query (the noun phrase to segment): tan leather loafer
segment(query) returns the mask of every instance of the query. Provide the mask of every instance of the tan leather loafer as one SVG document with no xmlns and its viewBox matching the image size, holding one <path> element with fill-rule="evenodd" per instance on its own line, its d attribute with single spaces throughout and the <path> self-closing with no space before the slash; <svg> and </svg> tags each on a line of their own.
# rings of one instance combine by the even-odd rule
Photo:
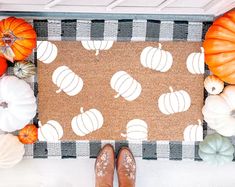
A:
<svg viewBox="0 0 235 187">
<path fill-rule="evenodd" d="M 114 150 L 112 145 L 108 144 L 102 148 L 97 157 L 95 165 L 96 181 L 96 187 L 113 187 L 113 181 L 115 165 L 115 155 Z"/>
<path fill-rule="evenodd" d="M 117 172 L 119 184 L 119 187 L 135 187 L 136 171 L 136 163 L 134 157 L 129 148 L 125 147 L 120 149 L 117 159 Z"/>
</svg>

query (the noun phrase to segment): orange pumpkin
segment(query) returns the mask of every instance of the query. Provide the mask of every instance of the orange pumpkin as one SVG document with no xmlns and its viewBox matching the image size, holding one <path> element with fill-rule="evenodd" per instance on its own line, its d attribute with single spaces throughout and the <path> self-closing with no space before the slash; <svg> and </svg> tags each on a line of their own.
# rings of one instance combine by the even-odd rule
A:
<svg viewBox="0 0 235 187">
<path fill-rule="evenodd" d="M 205 52 L 205 61 L 209 68 L 211 72 L 225 82 L 232 84 L 235 84 L 235 11 L 230 11 L 217 19 L 214 21 L 212 26 L 207 31 L 203 45 Z"/>
<path fill-rule="evenodd" d="M 37 127 L 33 124 L 29 124 L 27 125 L 22 129 L 19 131 L 18 137 L 20 141 L 24 144 L 32 144 L 38 140 L 38 131 Z"/>
<path fill-rule="evenodd" d="M 36 46 L 36 33 L 32 26 L 23 19 L 21 19 L 13 17 L 9 17 L 0 21 L 0 45 L 2 54 L 9 60 L 13 62 L 15 60 L 23 60 L 27 58 L 32 52 L 33 50 Z"/>
<path fill-rule="evenodd" d="M 7 70 L 7 68 L 8 66 L 5 58 L 0 56 L 0 76 L 2 76 Z"/>
</svg>

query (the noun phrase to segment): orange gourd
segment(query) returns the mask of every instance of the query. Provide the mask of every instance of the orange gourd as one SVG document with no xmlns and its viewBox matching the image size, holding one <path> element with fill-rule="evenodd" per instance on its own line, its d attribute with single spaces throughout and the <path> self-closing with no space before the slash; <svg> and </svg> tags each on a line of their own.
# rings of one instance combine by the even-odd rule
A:
<svg viewBox="0 0 235 187">
<path fill-rule="evenodd" d="M 18 137 L 20 141 L 24 144 L 32 144 L 38 140 L 38 131 L 37 127 L 33 124 L 29 124 L 27 125 L 22 129 L 19 131 Z"/>
<path fill-rule="evenodd" d="M 9 17 L 0 21 L 0 48 L 2 55 L 3 55 L 9 60 L 13 62 L 15 60 L 23 60 L 27 58 L 32 52 L 33 50 L 36 46 L 36 33 L 32 26 L 23 19 L 13 17 Z"/>
<path fill-rule="evenodd" d="M 235 84 L 235 12 L 234 10 L 225 14 L 214 21 L 211 27 L 207 31 L 203 45 L 205 52 L 205 61 L 209 68 L 211 72 L 225 82 L 232 84 Z"/>
</svg>

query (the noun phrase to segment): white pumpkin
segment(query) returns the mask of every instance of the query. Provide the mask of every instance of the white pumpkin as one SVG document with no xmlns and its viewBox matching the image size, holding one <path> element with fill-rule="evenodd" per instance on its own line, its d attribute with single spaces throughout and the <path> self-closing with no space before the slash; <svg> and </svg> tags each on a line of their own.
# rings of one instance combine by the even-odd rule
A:
<svg viewBox="0 0 235 187">
<path fill-rule="evenodd" d="M 204 81 L 204 86 L 206 90 L 209 94 L 214 94 L 212 95 L 219 94 L 223 91 L 224 87 L 224 82 L 220 80 L 217 76 L 213 75 L 209 75 Z"/>
<path fill-rule="evenodd" d="M 187 66 L 188 71 L 193 74 L 204 74 L 205 70 L 205 65 L 204 50 L 202 46 L 201 49 L 201 53 L 191 53 L 187 58 L 186 64 Z"/>
<path fill-rule="evenodd" d="M 234 148 L 232 144 L 228 138 L 220 136 L 219 134 L 210 134 L 212 135 L 207 135 L 203 142 L 200 142 L 199 146 L 199 150 L 198 153 L 202 160 L 211 164 L 216 165 L 222 165 L 225 163 L 230 162 L 233 160 L 234 156 Z"/>
<path fill-rule="evenodd" d="M 201 120 L 198 120 L 198 124 L 192 124 L 187 126 L 184 131 L 184 141 L 202 141 L 203 139 L 203 129 Z"/>
<path fill-rule="evenodd" d="M 80 110 L 81 113 L 73 118 L 71 124 L 73 130 L 75 134 L 76 134 L 79 136 L 84 136 L 88 134 L 101 128 L 104 122 L 104 119 L 102 113 L 96 109 L 91 109 L 85 112 L 84 111 L 82 106 Z"/>
<path fill-rule="evenodd" d="M 111 87 L 119 94 L 115 95 L 115 98 L 117 98 L 120 96 L 121 96 L 128 101 L 132 101 L 136 99 L 140 96 L 142 89 L 141 84 L 138 82 L 126 72 L 124 71 L 117 71 L 112 77 L 110 83 Z"/>
<path fill-rule="evenodd" d="M 37 59 L 42 62 L 46 64 L 52 63 L 56 58 L 57 56 L 58 50 L 55 44 L 52 43 L 48 41 L 37 41 Z"/>
<path fill-rule="evenodd" d="M 206 98 L 205 103 L 205 104 L 202 109 L 202 112 L 204 116 L 204 120 L 207 122 L 209 127 L 215 130 L 220 134 L 224 136 L 231 136 L 235 135 L 235 86 L 231 85 L 225 87 L 223 92 L 219 95 L 211 95 Z"/>
<path fill-rule="evenodd" d="M 190 96 L 187 92 L 183 90 L 177 91 L 174 92 L 171 86 L 169 88 L 171 92 L 170 93 L 166 93 L 161 95 L 158 100 L 158 106 L 160 111 L 164 114 L 168 115 L 176 113 L 181 112 L 187 111 L 191 105 L 191 100 Z"/>
<path fill-rule="evenodd" d="M 162 46 L 159 42 L 159 47 L 157 48 L 149 46 L 149 47 L 144 48 L 140 56 L 140 61 L 143 66 L 147 68 L 149 68 L 156 71 L 164 72 L 168 71 L 171 67 L 173 63 L 173 58 L 170 52 L 163 50 L 162 51 Z"/>
<path fill-rule="evenodd" d="M 37 109 L 36 100 L 33 90 L 30 87 L 24 80 L 21 80 L 14 76 L 5 76 L 0 79 L 0 129 L 7 132 L 11 132 L 24 128 L 32 119 L 36 114 L 36 107 Z"/>
<path fill-rule="evenodd" d="M 56 92 L 56 93 L 60 93 L 62 91 L 66 93 L 66 94 L 70 96 L 74 96 L 78 94 L 82 89 L 83 87 L 83 80 L 69 68 L 66 66 L 60 66 L 53 72 L 52 79 L 53 83 L 57 85 L 59 88 Z"/>
<path fill-rule="evenodd" d="M 113 43 L 113 41 L 99 41 L 93 40 L 95 41 L 81 41 L 83 47 L 87 50 L 93 50 L 97 53 L 94 54 L 97 56 L 101 50 L 108 50 L 112 47 Z"/>
<path fill-rule="evenodd" d="M 20 61 L 22 62 L 18 62 L 14 63 L 14 67 L 13 69 L 14 75 L 18 77 L 18 78 L 22 78 L 22 79 L 31 77 L 32 76 L 36 74 L 36 69 L 35 64 L 32 63 L 27 61 Z"/>
<path fill-rule="evenodd" d="M 63 136 L 63 130 L 62 126 L 56 121 L 54 120 L 50 120 L 45 124 L 43 126 L 39 120 L 38 137 L 39 141 L 43 141 L 54 142 L 59 141 Z"/>
<path fill-rule="evenodd" d="M 14 166 L 21 161 L 25 152 L 24 146 L 19 140 L 17 136 L 14 136 L 10 134 L 3 134 L 5 135 L 0 135 L 0 168 L 10 168 Z"/>
<path fill-rule="evenodd" d="M 138 119 L 134 119 L 130 121 L 129 121 L 126 127 L 126 134 L 122 133 L 121 136 L 126 138 L 129 141 L 144 141 L 148 139 L 148 126 L 146 122 L 142 120 Z"/>
</svg>

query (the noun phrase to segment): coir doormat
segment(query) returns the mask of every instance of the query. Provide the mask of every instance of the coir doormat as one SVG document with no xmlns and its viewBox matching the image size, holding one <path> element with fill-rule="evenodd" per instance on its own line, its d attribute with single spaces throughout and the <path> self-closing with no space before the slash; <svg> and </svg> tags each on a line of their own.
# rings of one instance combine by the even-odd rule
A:
<svg viewBox="0 0 235 187">
<path fill-rule="evenodd" d="M 203 83 L 204 79 L 204 67 L 202 67 L 195 62 L 201 60 L 201 42 L 181 42 L 177 41 L 165 42 L 144 42 L 78 41 L 52 41 L 55 49 L 57 48 L 57 56 L 53 62 L 49 63 L 51 59 L 43 59 L 45 54 L 39 51 L 39 46 L 37 54 L 39 59 L 41 54 L 41 62 L 38 63 L 38 111 L 41 124 L 52 124 L 56 129 L 59 137 L 63 140 L 135 140 L 139 141 L 148 140 L 168 140 L 172 141 L 179 140 L 186 140 L 197 141 L 202 139 L 202 127 L 200 123 L 202 119 L 201 109 L 203 105 L 204 95 Z M 47 44 L 43 42 L 42 46 L 46 50 Z M 63 128 L 57 128 L 59 124 Z"/>
</svg>

